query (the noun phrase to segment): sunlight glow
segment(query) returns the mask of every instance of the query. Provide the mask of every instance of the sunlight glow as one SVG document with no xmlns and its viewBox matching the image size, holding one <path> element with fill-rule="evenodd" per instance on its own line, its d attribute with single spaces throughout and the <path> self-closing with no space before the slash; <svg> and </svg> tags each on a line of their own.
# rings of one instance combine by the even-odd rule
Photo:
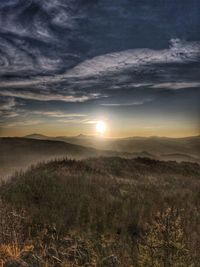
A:
<svg viewBox="0 0 200 267">
<path fill-rule="evenodd" d="M 100 134 L 104 134 L 106 131 L 106 123 L 103 121 L 98 121 L 96 124 L 96 132 Z"/>
</svg>

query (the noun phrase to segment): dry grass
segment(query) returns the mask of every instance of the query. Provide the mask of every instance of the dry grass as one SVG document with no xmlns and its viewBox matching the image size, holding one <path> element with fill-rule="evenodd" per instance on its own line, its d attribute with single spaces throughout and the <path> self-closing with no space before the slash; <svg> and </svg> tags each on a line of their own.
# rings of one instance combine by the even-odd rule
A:
<svg viewBox="0 0 200 267">
<path fill-rule="evenodd" d="M 4 244 L 0 244 L 0 255 L 6 258 L 11 258 L 15 259 L 20 258 L 21 254 L 24 252 L 28 252 L 33 251 L 34 247 L 31 245 L 27 245 L 22 248 L 20 247 L 16 244 L 8 244 L 10 245 Z"/>
<path fill-rule="evenodd" d="M 11 181 L 0 187 L 0 192 L 2 199 L 0 206 L 0 252 L 3 258 L 10 257 L 19 259 L 26 249 L 43 260 L 47 267 L 58 264 L 62 267 L 92 266 L 101 267 L 109 266 L 116 261 L 115 266 L 120 262 L 120 267 L 140 266 L 138 259 L 140 257 L 140 262 L 144 262 L 143 257 L 148 257 L 148 244 L 150 237 L 148 231 L 155 228 L 158 214 L 163 214 L 169 210 L 176 210 L 178 218 L 171 220 L 172 226 L 174 222 L 180 222 L 180 227 L 174 235 L 182 232 L 184 243 L 180 245 L 186 247 L 188 252 L 188 258 L 193 260 L 193 266 L 199 266 L 200 253 L 198 252 L 200 231 L 199 227 L 200 209 L 200 168 L 198 164 L 167 162 L 162 162 L 146 159 L 129 160 L 117 158 L 100 158 L 83 161 L 66 160 L 51 162 L 47 164 L 42 164 L 23 174 L 16 175 Z M 60 244 L 67 235 L 71 242 L 69 246 Z M 154 231 L 155 235 L 162 234 L 159 229 L 166 228 L 161 219 L 161 226 L 158 230 Z M 139 256 L 141 246 L 144 254 Z M 164 250 L 158 250 L 162 256 Z"/>
</svg>

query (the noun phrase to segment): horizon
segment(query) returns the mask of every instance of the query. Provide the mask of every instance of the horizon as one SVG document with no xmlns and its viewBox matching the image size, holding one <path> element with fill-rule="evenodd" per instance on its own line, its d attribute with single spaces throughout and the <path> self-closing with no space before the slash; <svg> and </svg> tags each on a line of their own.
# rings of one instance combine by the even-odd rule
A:
<svg viewBox="0 0 200 267">
<path fill-rule="evenodd" d="M 0 136 L 0 138 L 25 138 L 31 136 L 37 136 L 55 138 L 60 137 L 67 138 L 71 138 L 84 137 L 102 139 L 119 139 L 138 138 L 161 138 L 178 139 L 191 138 L 200 136 L 199 134 L 194 135 L 180 136 L 166 136 L 160 135 L 162 136 L 156 135 L 147 135 L 149 136 L 141 135 L 124 136 L 120 137 L 110 136 L 105 136 L 96 134 L 90 135 L 80 133 L 76 135 L 50 135 L 39 133 L 28 133 L 30 134 L 22 135 L 16 135 Z"/>
</svg>

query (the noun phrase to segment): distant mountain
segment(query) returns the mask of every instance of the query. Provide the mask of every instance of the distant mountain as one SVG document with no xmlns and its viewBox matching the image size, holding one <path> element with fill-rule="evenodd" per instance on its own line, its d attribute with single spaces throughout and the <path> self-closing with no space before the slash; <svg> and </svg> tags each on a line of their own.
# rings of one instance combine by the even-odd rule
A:
<svg viewBox="0 0 200 267">
<path fill-rule="evenodd" d="M 26 135 L 25 138 L 35 139 L 39 139 L 44 140 L 50 139 L 50 137 L 40 134 L 34 133 L 35 134 Z"/>
<path fill-rule="evenodd" d="M 25 138 L 34 139 L 50 140 L 48 139 L 52 140 L 59 139 L 72 139 L 70 138 L 74 139 L 73 138 L 77 139 L 81 138 L 79 139 L 85 139 L 96 138 L 96 136 L 80 134 L 76 136 L 60 136 L 52 137 L 37 133 L 32 133 L 34 134 L 30 134 L 23 137 Z"/>
<path fill-rule="evenodd" d="M 9 175 L 13 173 L 13 171 L 24 169 L 28 167 L 33 164 L 40 162 L 47 161 L 57 158 L 64 158 L 64 157 L 80 159 L 85 158 L 103 156 L 116 156 L 125 157 L 129 158 L 139 156 L 130 153 L 101 150 L 98 150 L 94 148 L 77 145 L 56 140 L 48 140 L 48 137 L 41 135 L 37 134 L 33 134 L 28 136 L 27 138 L 0 138 L 0 175 L 5 176 Z"/>
<path fill-rule="evenodd" d="M 42 136 L 43 139 L 50 140 L 57 140 L 69 143 L 88 147 L 92 147 L 96 149 L 118 151 L 118 152 L 137 153 L 141 153 L 143 150 L 158 157 L 164 154 L 176 154 L 177 156 L 184 155 L 187 157 L 200 158 L 200 136 L 187 137 L 183 138 L 154 137 L 133 137 L 116 139 L 112 138 L 99 138 L 96 136 L 91 136 L 80 135 L 72 137 L 48 137 Z M 37 134 L 31 136 L 31 138 L 41 139 L 41 135 Z M 25 137 L 30 139 L 30 135 Z"/>
<path fill-rule="evenodd" d="M 35 134 L 28 138 L 0 138 L 0 175 L 9 175 L 15 170 L 23 169 L 35 163 L 45 161 L 52 159 L 64 157 L 77 158 L 81 158 L 98 155 L 98 153 L 95 149 L 83 147 L 76 145 L 65 143 L 60 141 L 42 140 L 40 139 L 44 136 Z M 33 137 L 37 139 L 33 139 Z"/>
<path fill-rule="evenodd" d="M 167 161 L 171 160 L 181 162 L 179 161 L 195 162 L 200 163 L 199 146 L 199 137 L 182 138 L 178 139 L 170 138 L 157 138 L 153 137 L 149 138 L 137 138 L 120 139 L 98 138 L 99 137 L 81 135 L 74 137 L 50 137 L 38 134 L 27 135 L 26 138 L 0 138 L 0 176 L 6 176 L 12 174 L 15 170 L 25 169 L 31 165 L 39 162 L 48 161 L 53 159 L 66 157 L 78 159 L 105 156 L 107 157 L 114 156 L 126 158 L 138 158 L 136 157 L 148 158 Z"/>
</svg>

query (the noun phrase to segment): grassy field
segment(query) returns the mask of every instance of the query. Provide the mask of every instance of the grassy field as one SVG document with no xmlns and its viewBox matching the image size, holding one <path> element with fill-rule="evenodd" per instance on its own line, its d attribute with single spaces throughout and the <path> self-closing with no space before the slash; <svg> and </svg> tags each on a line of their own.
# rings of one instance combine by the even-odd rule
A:
<svg viewBox="0 0 200 267">
<path fill-rule="evenodd" d="M 129 159 L 123 159 L 119 157 L 100 157 L 77 161 L 68 159 L 53 161 L 33 167 L 23 173 L 16 173 L 11 180 L 1 184 L 0 191 L 1 198 L 0 217 L 0 256 L 3 266 L 120 266 L 125 267 L 134 266 L 200 266 L 199 240 L 200 232 L 200 166 L 196 163 L 187 163 L 165 162 L 145 158 Z M 17 263 L 22 265 L 8 265 Z"/>
</svg>

